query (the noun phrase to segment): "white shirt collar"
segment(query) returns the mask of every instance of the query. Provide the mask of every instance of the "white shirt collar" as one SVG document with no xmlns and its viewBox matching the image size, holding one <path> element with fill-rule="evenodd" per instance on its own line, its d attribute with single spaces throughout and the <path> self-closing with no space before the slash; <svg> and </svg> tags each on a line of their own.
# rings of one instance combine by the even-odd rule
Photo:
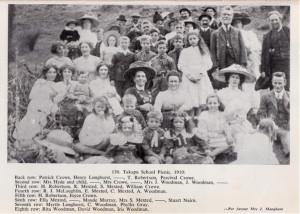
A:
<svg viewBox="0 0 300 214">
<path fill-rule="evenodd" d="M 130 51 L 128 49 L 124 50 L 122 49 L 119 51 L 125 55 Z"/>
<path fill-rule="evenodd" d="M 222 28 L 223 28 L 225 32 L 227 32 L 226 26 L 223 24 L 222 23 Z M 227 27 L 229 30 L 231 26 L 231 25 L 229 24 Z"/>
<path fill-rule="evenodd" d="M 209 29 L 209 25 L 207 28 L 205 28 L 201 26 L 200 25 L 201 30 L 205 32 Z"/>
<path fill-rule="evenodd" d="M 277 99 L 282 99 L 283 95 L 285 90 L 284 89 L 279 93 L 278 93 L 274 90 L 276 100 Z"/>
<path fill-rule="evenodd" d="M 141 90 L 144 91 L 145 90 L 145 86 L 138 86 L 136 83 L 136 86 L 135 86 L 137 90 Z"/>
</svg>

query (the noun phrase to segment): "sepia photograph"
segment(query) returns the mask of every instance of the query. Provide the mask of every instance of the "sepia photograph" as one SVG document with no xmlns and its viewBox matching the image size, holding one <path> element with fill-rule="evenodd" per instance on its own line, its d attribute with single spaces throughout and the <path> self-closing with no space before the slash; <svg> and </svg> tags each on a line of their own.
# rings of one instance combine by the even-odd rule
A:
<svg viewBox="0 0 300 214">
<path fill-rule="evenodd" d="M 250 165 L 290 165 L 290 116 L 290 80 L 292 76 L 290 66 L 291 29 L 299 26 L 290 26 L 290 6 L 252 5 L 204 5 L 198 4 L 192 5 L 144 5 L 114 4 L 110 5 L 46 4 L 8 4 L 8 42 L 7 137 L 7 163 L 110 164 L 187 164 Z"/>
</svg>

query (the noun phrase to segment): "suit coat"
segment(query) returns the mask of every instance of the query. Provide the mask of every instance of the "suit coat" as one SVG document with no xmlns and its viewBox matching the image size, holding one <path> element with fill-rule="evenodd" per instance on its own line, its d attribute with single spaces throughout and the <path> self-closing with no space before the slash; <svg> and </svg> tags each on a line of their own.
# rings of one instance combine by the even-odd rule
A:
<svg viewBox="0 0 300 214">
<path fill-rule="evenodd" d="M 276 117 L 278 113 L 278 108 L 277 101 L 275 96 L 275 92 L 273 90 L 269 92 L 261 97 L 260 107 L 259 108 L 257 113 L 257 117 L 260 119 L 265 118 L 271 118 L 275 120 Z M 290 102 L 290 98 L 289 92 L 285 91 L 283 95 L 283 103 L 285 111 L 285 114 L 289 115 Z M 288 126 L 288 124 L 285 124 L 285 126 Z M 280 127 L 283 128 L 285 127 Z"/>
<path fill-rule="evenodd" d="M 130 64 L 134 62 L 135 60 L 134 61 L 135 54 L 131 52 L 126 53 L 126 57 L 123 53 L 119 52 L 115 54 L 114 53 L 112 60 L 112 64 L 110 68 L 110 74 L 109 72 L 110 80 L 119 81 L 125 81 L 124 76 L 125 71 L 129 69 Z"/>
<path fill-rule="evenodd" d="M 223 28 L 221 27 L 220 27 L 212 33 L 211 37 L 210 48 L 213 65 L 213 67 L 217 66 L 220 70 L 226 67 L 225 59 L 226 59 L 225 53 L 226 51 L 226 34 Z M 233 49 L 234 57 L 238 64 L 242 65 L 246 65 L 247 63 L 247 53 L 246 49 L 241 33 L 238 29 L 231 26 L 230 33 L 230 43 Z"/>
<path fill-rule="evenodd" d="M 271 68 L 270 64 L 271 64 L 270 56 L 270 52 L 271 40 L 271 35 L 272 31 L 271 29 L 268 33 L 263 36 L 262 52 L 261 63 L 261 72 L 265 72 L 267 75 L 271 76 Z M 286 34 L 289 39 L 290 37 L 290 30 L 288 27 L 284 26 L 283 25 L 282 29 Z"/>
</svg>

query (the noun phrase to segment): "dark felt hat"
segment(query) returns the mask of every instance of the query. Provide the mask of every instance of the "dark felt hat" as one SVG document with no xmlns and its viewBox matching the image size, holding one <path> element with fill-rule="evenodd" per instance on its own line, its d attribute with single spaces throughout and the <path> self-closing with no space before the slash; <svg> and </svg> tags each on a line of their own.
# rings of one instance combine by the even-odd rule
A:
<svg viewBox="0 0 300 214">
<path fill-rule="evenodd" d="M 121 21 L 125 21 L 126 22 L 127 21 L 125 17 L 125 15 L 120 15 L 118 19 L 116 20 Z"/>
<path fill-rule="evenodd" d="M 260 76 L 257 80 L 255 86 L 255 90 L 257 91 L 263 89 L 268 89 L 271 85 L 271 79 L 273 79 L 269 76 L 265 76 L 265 77 Z"/>
<path fill-rule="evenodd" d="M 202 18 L 206 17 L 210 20 L 213 18 L 207 13 L 205 12 L 201 14 L 198 19 L 200 22 L 202 19 Z"/>
<path fill-rule="evenodd" d="M 183 11 L 187 11 L 189 14 L 190 17 L 191 15 L 191 11 L 190 10 L 186 8 L 183 8 L 179 10 L 179 14 L 180 13 Z"/>
<path fill-rule="evenodd" d="M 156 73 L 155 69 L 150 66 L 147 62 L 138 61 L 131 64 L 130 64 L 129 68 L 124 74 L 124 78 L 128 81 L 133 81 L 133 79 L 135 75 L 138 71 L 142 71 L 145 72 L 147 79 L 147 81 L 149 81 L 155 78 L 156 74 Z"/>
<path fill-rule="evenodd" d="M 209 9 L 215 10 L 214 11 L 216 14 L 216 8 L 211 6 L 207 6 L 209 7 L 206 7 L 202 10 L 205 12 Z"/>
<path fill-rule="evenodd" d="M 246 25 L 250 23 L 251 21 L 250 16 L 245 12 L 234 12 L 234 14 L 232 22 L 233 24 L 236 20 L 240 20 L 244 26 L 245 25 Z"/>
<path fill-rule="evenodd" d="M 164 21 L 164 20 L 161 14 L 160 14 L 156 11 L 154 15 L 153 16 L 153 23 L 155 23 L 160 20 L 163 21 Z"/>
</svg>

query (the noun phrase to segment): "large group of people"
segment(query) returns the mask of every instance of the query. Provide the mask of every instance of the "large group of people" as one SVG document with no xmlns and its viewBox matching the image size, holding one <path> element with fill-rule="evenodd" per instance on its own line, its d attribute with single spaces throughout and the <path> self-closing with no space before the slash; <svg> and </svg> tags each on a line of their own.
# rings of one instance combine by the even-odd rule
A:
<svg viewBox="0 0 300 214">
<path fill-rule="evenodd" d="M 132 23 L 128 26 L 125 15 L 120 15 L 117 20 L 117 25 L 108 26 L 107 30 L 98 27 L 101 22 L 95 17 L 87 14 L 76 20 L 69 20 L 60 36 L 60 41 L 52 43 L 51 52 L 54 56 L 47 61 L 40 77 L 35 83 L 29 96 L 30 100 L 25 117 L 17 124 L 13 136 L 19 142 L 31 140 L 42 147 L 51 151 L 51 162 L 76 163 L 139 163 L 162 164 L 167 163 L 212 164 L 221 156 L 234 156 L 232 164 L 279 164 L 272 149 L 273 143 L 281 143 L 284 156 L 289 156 L 289 50 L 290 40 L 288 27 L 282 25 L 282 15 L 276 11 L 270 12 L 267 16 L 272 29 L 264 36 L 262 45 L 253 31 L 247 31 L 242 28 L 251 22 L 251 16 L 245 12 L 235 11 L 229 6 L 222 7 L 218 18 L 216 7 L 206 7 L 196 21 L 192 19 L 192 12 L 187 8 L 182 8 L 177 18 L 175 12 L 155 12 L 152 22 L 146 19 L 141 20 L 141 16 L 137 12 L 131 15 Z M 262 94 L 260 89 L 269 89 Z"/>
</svg>

